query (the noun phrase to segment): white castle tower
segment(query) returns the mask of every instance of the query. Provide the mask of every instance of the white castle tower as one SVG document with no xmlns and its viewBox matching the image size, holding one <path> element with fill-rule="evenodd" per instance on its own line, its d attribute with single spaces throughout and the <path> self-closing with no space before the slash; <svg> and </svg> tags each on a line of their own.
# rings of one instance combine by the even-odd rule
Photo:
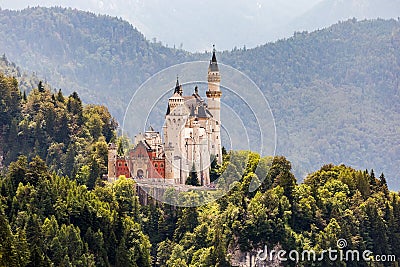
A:
<svg viewBox="0 0 400 267">
<path fill-rule="evenodd" d="M 214 47 L 208 70 L 208 82 L 206 90 L 207 102 L 200 96 L 198 86 L 194 87 L 194 92 L 190 95 L 183 95 L 183 88 L 177 79 L 174 93 L 168 100 L 168 105 L 163 128 L 163 142 L 158 132 L 151 128 L 143 134 L 138 134 L 135 139 L 135 147 L 128 152 L 129 156 L 124 159 L 118 159 L 115 145 L 110 144 L 108 159 L 108 177 L 115 177 L 119 174 L 135 177 L 147 182 L 159 182 L 171 184 L 184 184 L 206 186 L 210 184 L 210 172 L 211 160 L 214 156 L 218 163 L 222 164 L 220 101 L 222 94 L 220 87 L 221 78 L 216 57 L 216 51 Z M 192 179 L 195 171 L 198 181 L 191 179 L 187 181 L 189 174 Z M 126 172 L 126 166 L 129 166 L 129 173 Z"/>
<path fill-rule="evenodd" d="M 183 90 L 177 78 L 175 90 L 173 96 L 169 98 L 167 112 L 165 120 L 165 124 L 163 128 L 164 132 L 165 165 L 165 179 L 174 179 L 173 183 L 178 184 L 184 184 L 188 173 L 183 173 L 183 169 L 187 169 L 187 165 L 186 158 L 183 154 L 185 144 L 182 135 L 184 133 L 184 129 L 189 116 L 189 111 L 186 107 L 184 98 L 182 96 Z"/>
<path fill-rule="evenodd" d="M 207 98 L 208 109 L 212 115 L 211 124 L 211 143 L 210 145 L 211 149 L 210 151 L 217 159 L 218 164 L 222 164 L 222 153 L 221 136 L 220 134 L 221 130 L 220 107 L 220 99 L 222 95 L 220 88 L 220 84 L 221 78 L 218 65 L 217 63 L 215 45 L 213 51 L 212 58 L 209 65 L 208 72 L 208 91 L 206 92 Z"/>
</svg>

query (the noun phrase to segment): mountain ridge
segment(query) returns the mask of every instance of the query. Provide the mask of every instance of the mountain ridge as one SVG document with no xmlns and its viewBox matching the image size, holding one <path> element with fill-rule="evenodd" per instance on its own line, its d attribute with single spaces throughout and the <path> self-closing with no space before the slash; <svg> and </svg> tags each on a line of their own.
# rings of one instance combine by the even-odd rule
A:
<svg viewBox="0 0 400 267">
<path fill-rule="evenodd" d="M 327 27 L 339 21 L 343 21 L 354 18 L 359 20 L 368 19 L 378 19 L 376 18 L 386 19 L 397 18 L 400 11 L 400 1 L 396 0 L 351 0 L 347 1 L 337 0 L 322 0 L 302 15 L 292 20 L 287 27 L 290 29 L 297 29 L 297 31 L 308 30 L 313 30 Z"/>
</svg>

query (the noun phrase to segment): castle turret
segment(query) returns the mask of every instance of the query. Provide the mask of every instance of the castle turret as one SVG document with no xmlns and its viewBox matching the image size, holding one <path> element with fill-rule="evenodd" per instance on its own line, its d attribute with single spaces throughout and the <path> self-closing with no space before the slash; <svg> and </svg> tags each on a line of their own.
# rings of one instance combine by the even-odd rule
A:
<svg viewBox="0 0 400 267">
<path fill-rule="evenodd" d="M 220 88 L 220 84 L 221 78 L 217 61 L 216 57 L 216 53 L 215 46 L 213 46 L 213 51 L 212 58 L 209 65 L 208 72 L 208 91 L 206 92 L 207 98 L 208 108 L 213 117 L 211 122 L 212 134 L 210 147 L 210 151 L 217 159 L 217 161 L 220 165 L 222 162 L 222 149 L 220 131 L 221 127 L 220 110 L 220 99 L 222 95 Z"/>
<path fill-rule="evenodd" d="M 164 132 L 165 169 L 165 176 L 166 180 L 175 178 L 175 183 L 185 183 L 182 179 L 182 167 L 183 163 L 186 159 L 183 154 L 185 150 L 184 144 L 184 140 L 181 136 L 190 112 L 185 105 L 185 101 L 182 95 L 183 92 L 182 85 L 179 84 L 179 80 L 177 79 L 175 90 L 173 95 L 168 99 L 168 109 L 165 118 L 165 123 L 163 128 Z"/>
<path fill-rule="evenodd" d="M 167 115 L 168 115 L 177 107 L 182 107 L 184 104 L 184 99 L 182 96 L 183 90 L 181 85 L 179 83 L 178 77 L 177 80 L 175 90 L 173 96 L 169 98 L 168 103 L 168 108 L 166 116 Z"/>
</svg>

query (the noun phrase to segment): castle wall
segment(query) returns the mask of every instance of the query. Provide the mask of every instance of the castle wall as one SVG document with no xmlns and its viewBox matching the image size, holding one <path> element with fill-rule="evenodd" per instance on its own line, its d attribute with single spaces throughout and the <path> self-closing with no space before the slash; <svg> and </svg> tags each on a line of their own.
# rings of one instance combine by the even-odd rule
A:
<svg viewBox="0 0 400 267">
<path fill-rule="evenodd" d="M 117 177 L 116 174 L 116 166 L 117 152 L 116 148 L 114 144 L 110 144 L 108 150 L 108 178 L 110 179 L 114 179 Z"/>
<path fill-rule="evenodd" d="M 128 165 L 128 161 L 123 157 L 119 158 L 117 156 L 116 164 L 116 168 L 115 166 L 116 172 L 116 178 L 121 177 L 119 176 L 123 175 L 127 178 L 131 178 L 132 177 L 131 174 L 130 169 Z"/>
</svg>

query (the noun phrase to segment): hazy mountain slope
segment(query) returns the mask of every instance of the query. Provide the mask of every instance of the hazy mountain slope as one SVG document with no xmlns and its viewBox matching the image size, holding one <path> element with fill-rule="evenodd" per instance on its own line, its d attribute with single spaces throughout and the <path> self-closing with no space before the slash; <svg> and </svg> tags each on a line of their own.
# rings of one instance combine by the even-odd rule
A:
<svg viewBox="0 0 400 267">
<path fill-rule="evenodd" d="M 376 171 L 383 171 L 392 178 L 391 185 L 400 188 L 398 180 L 400 173 L 396 167 L 400 162 L 400 144 L 397 139 L 400 134 L 400 94 L 399 90 L 400 58 L 400 23 L 394 20 L 388 21 L 381 20 L 357 22 L 353 20 L 335 25 L 327 29 L 311 33 L 298 34 L 292 38 L 251 50 L 224 54 L 222 60 L 239 68 L 250 75 L 262 89 L 269 99 L 277 121 L 278 137 L 278 153 L 286 155 L 295 163 L 296 169 L 303 168 L 310 171 L 317 162 L 321 164 L 329 162 L 350 164 L 362 168 L 374 167 Z"/>
<path fill-rule="evenodd" d="M 0 59 L 0 72 L 6 76 L 13 77 L 15 77 L 19 83 L 19 87 L 22 92 L 25 91 L 26 94 L 30 93 L 29 92 L 32 88 L 36 88 L 40 80 L 37 76 L 35 72 L 33 72 L 29 74 L 25 71 L 21 70 L 15 63 L 9 61 L 5 55 L 3 55 Z"/>
<path fill-rule="evenodd" d="M 51 84 L 57 87 L 61 87 L 67 93 L 78 90 L 86 102 L 107 103 L 114 107 L 114 114 L 120 118 L 125 110 L 124 106 L 118 106 L 127 97 L 123 94 L 129 94 L 152 74 L 161 69 L 185 58 L 187 53 L 181 50 L 169 49 L 156 44 L 151 44 L 145 40 L 144 36 L 125 21 L 107 16 L 97 16 L 91 13 L 59 8 L 32 8 L 21 11 L 0 10 L 0 50 L 11 59 L 24 68 L 36 71 Z M 114 94 L 119 91 L 119 95 Z"/>
<path fill-rule="evenodd" d="M 328 26 L 339 21 L 355 17 L 359 19 L 368 18 L 397 18 L 400 13 L 400 0 L 394 0 L 288 0 L 252 0 L 248 1 L 236 0 L 229 1 L 221 0 L 190 1 L 182 0 L 161 1 L 157 0 L 95 0 L 85 1 L 71 0 L 19 0 L 2 0 L 0 4 L 1 8 L 21 9 L 31 6 L 57 6 L 70 7 L 124 18 L 137 27 L 150 41 L 155 38 L 172 47 L 179 47 L 182 43 L 185 50 L 194 51 L 203 51 L 209 48 L 210 44 L 217 43 L 222 50 L 245 46 L 249 48 L 292 35 L 294 31 L 313 30 Z"/>
<path fill-rule="evenodd" d="M 289 24 L 288 28 L 298 30 L 314 30 L 320 28 L 326 27 L 341 20 L 346 20 L 350 18 L 365 19 L 388 18 L 397 18 L 400 14 L 400 0 L 323 0 L 301 16 L 295 19 Z"/>
<path fill-rule="evenodd" d="M 99 1 L 57 0 L 22 0 L 18 1 L 12 0 L 1 0 L 0 4 L 1 8 L 22 9 L 33 5 L 70 7 L 102 14 L 108 14 L 126 19 L 134 25 L 151 40 L 155 37 L 171 47 L 179 47 L 182 43 L 185 50 L 202 52 L 210 47 L 211 43 L 217 43 L 220 49 L 231 49 L 236 46 L 241 47 L 253 47 L 257 45 L 264 44 L 268 41 L 275 40 L 277 36 L 286 36 L 286 32 L 281 35 L 282 26 L 292 19 L 299 16 L 321 0 L 298 0 L 294 1 L 288 0 L 250 0 L 246 1 L 238 0 L 227 1 L 223 0 L 208 0 L 198 1 L 176 0 L 165 1 L 157 0 L 103 0 Z M 195 38 L 192 37 L 195 32 Z"/>
<path fill-rule="evenodd" d="M 278 153 L 287 156 L 293 163 L 298 178 L 328 162 L 350 164 L 358 168 L 374 168 L 377 174 L 384 170 L 392 189 L 399 190 L 400 145 L 398 139 L 400 132 L 399 56 L 400 46 L 400 23 L 394 20 L 386 21 L 382 20 L 358 22 L 351 20 L 317 32 L 297 34 L 291 38 L 262 46 L 255 49 L 227 52 L 217 55 L 220 61 L 233 66 L 245 72 L 259 85 L 270 101 L 276 121 L 278 137 Z M 143 36 L 127 23 L 116 19 L 72 10 L 35 8 L 21 12 L 0 11 L 0 47 L 12 61 L 29 70 L 37 70 L 39 76 L 43 77 L 68 94 L 71 90 L 78 90 L 84 101 L 106 103 L 114 116 L 121 120 L 127 97 L 150 75 L 161 69 L 174 63 L 194 59 L 209 59 L 209 55 L 201 54 L 195 55 L 146 42 Z"/>
</svg>

